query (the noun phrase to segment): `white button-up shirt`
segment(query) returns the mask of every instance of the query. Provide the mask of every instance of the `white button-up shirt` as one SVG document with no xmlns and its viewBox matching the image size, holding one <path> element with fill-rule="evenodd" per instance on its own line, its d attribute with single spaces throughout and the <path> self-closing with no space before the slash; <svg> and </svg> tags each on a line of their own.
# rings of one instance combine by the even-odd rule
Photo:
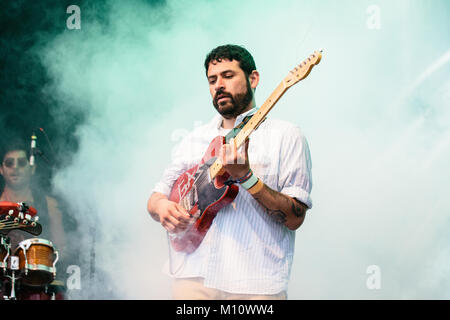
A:
<svg viewBox="0 0 450 320">
<path fill-rule="evenodd" d="M 203 277 L 205 286 L 233 293 L 244 294 L 275 294 L 287 289 L 293 258 L 295 239 L 295 231 L 290 230 L 267 213 L 265 208 L 258 203 L 245 189 L 239 186 L 239 192 L 233 203 L 220 210 L 200 246 L 192 253 L 177 252 L 170 247 L 169 260 L 165 271 L 176 278 L 195 277 Z M 250 166 L 254 173 L 270 188 L 299 200 L 311 208 L 312 204 L 310 194 L 312 185 L 310 153 L 306 139 L 298 127 L 285 121 L 267 118 L 251 135 L 248 150 Z M 227 134 L 221 127 L 222 117 L 218 115 L 207 124 L 196 128 L 180 142 L 173 152 L 171 165 L 165 170 L 161 181 L 157 183 L 153 191 L 162 193 L 168 196 L 175 180 L 184 172 L 200 162 L 210 143 L 216 136 Z M 258 110 L 255 108 L 237 117 L 235 127 L 245 118 Z"/>
</svg>

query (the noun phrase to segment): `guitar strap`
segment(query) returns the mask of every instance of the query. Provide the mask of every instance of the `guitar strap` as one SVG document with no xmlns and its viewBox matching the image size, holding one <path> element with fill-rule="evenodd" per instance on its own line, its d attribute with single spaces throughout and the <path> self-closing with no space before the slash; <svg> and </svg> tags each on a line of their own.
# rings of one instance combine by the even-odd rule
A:
<svg viewBox="0 0 450 320">
<path fill-rule="evenodd" d="M 248 121 L 252 118 L 253 115 L 249 115 L 244 118 L 240 124 L 232 129 L 231 130 L 225 137 L 225 139 L 226 143 L 230 143 L 228 142 L 233 138 L 235 138 Z"/>
</svg>

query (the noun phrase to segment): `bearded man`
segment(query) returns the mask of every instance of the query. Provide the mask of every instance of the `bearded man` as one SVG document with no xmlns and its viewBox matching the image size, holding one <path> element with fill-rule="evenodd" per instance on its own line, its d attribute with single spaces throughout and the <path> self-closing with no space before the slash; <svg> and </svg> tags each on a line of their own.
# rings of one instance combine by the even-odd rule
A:
<svg viewBox="0 0 450 320">
<path fill-rule="evenodd" d="M 293 260 L 296 229 L 302 225 L 306 212 L 312 205 L 310 194 L 312 185 L 310 151 L 306 140 L 299 127 L 288 122 L 267 118 L 246 142 L 241 151 L 235 151 L 230 144 L 224 145 L 219 156 L 225 170 L 234 181 L 239 181 L 239 193 L 232 203 L 219 211 L 199 247 L 194 252 L 176 252 L 169 243 L 169 262 L 167 271 L 173 278 L 173 299 L 287 299 L 288 284 Z M 224 136 L 257 111 L 254 94 L 260 78 L 253 57 L 245 48 L 235 45 L 224 45 L 213 49 L 207 56 L 204 64 L 213 105 L 219 114 L 205 125 L 195 128 L 176 148 L 172 162 L 165 171 L 161 180 L 155 186 L 148 202 L 148 211 L 171 235 L 183 232 L 194 219 L 180 204 L 169 200 L 168 197 L 176 179 L 184 172 L 199 163 L 209 144 L 217 135 Z"/>
</svg>

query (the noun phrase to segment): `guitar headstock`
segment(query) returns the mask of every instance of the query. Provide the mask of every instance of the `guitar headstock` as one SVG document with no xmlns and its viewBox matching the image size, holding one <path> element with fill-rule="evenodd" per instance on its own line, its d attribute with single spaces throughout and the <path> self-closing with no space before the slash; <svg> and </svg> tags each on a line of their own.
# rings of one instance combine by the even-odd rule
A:
<svg viewBox="0 0 450 320">
<path fill-rule="evenodd" d="M 319 63 L 322 57 L 322 50 L 318 50 L 320 51 L 316 51 L 307 58 L 293 69 L 290 72 L 283 80 L 285 86 L 288 88 L 307 77 L 311 71 L 312 68 Z"/>
<path fill-rule="evenodd" d="M 42 226 L 38 222 L 39 218 L 37 215 L 37 210 L 34 208 L 23 203 L 4 202 L 0 202 L 0 231 L 3 230 L 21 229 L 31 234 L 35 235 L 39 235 L 42 231 Z"/>
</svg>

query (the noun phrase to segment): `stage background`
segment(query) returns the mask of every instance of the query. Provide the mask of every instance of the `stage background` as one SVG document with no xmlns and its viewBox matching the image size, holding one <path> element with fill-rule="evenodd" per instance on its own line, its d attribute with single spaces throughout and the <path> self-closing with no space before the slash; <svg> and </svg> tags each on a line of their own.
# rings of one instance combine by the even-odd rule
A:
<svg viewBox="0 0 450 320">
<path fill-rule="evenodd" d="M 260 105 L 292 68 L 316 50 L 323 49 L 323 59 L 306 80 L 290 89 L 271 112 L 270 117 L 288 120 L 300 126 L 309 142 L 313 166 L 313 206 L 297 233 L 295 254 L 288 294 L 289 299 L 449 299 L 450 221 L 450 199 L 447 194 L 450 186 L 450 62 L 450 5 L 447 0 L 421 1 L 204 1 L 134 1 L 14 1 L 1 4 L 0 29 L 1 101 L 2 140 L 18 134 L 28 138 L 36 128 L 45 128 L 55 154 L 42 134 L 37 138 L 39 146 L 51 159 L 50 165 L 40 162 L 42 186 L 68 201 L 67 210 L 77 222 L 77 231 L 69 234 L 70 240 L 83 252 L 77 257 L 83 273 L 81 287 L 69 291 L 71 299 L 170 299 L 170 279 L 161 272 L 167 257 L 167 241 L 164 230 L 146 212 L 147 199 L 171 157 L 172 149 L 188 131 L 215 116 L 203 67 L 204 56 L 215 46 L 230 43 L 243 45 L 253 54 L 261 79 L 255 97 Z"/>
</svg>

